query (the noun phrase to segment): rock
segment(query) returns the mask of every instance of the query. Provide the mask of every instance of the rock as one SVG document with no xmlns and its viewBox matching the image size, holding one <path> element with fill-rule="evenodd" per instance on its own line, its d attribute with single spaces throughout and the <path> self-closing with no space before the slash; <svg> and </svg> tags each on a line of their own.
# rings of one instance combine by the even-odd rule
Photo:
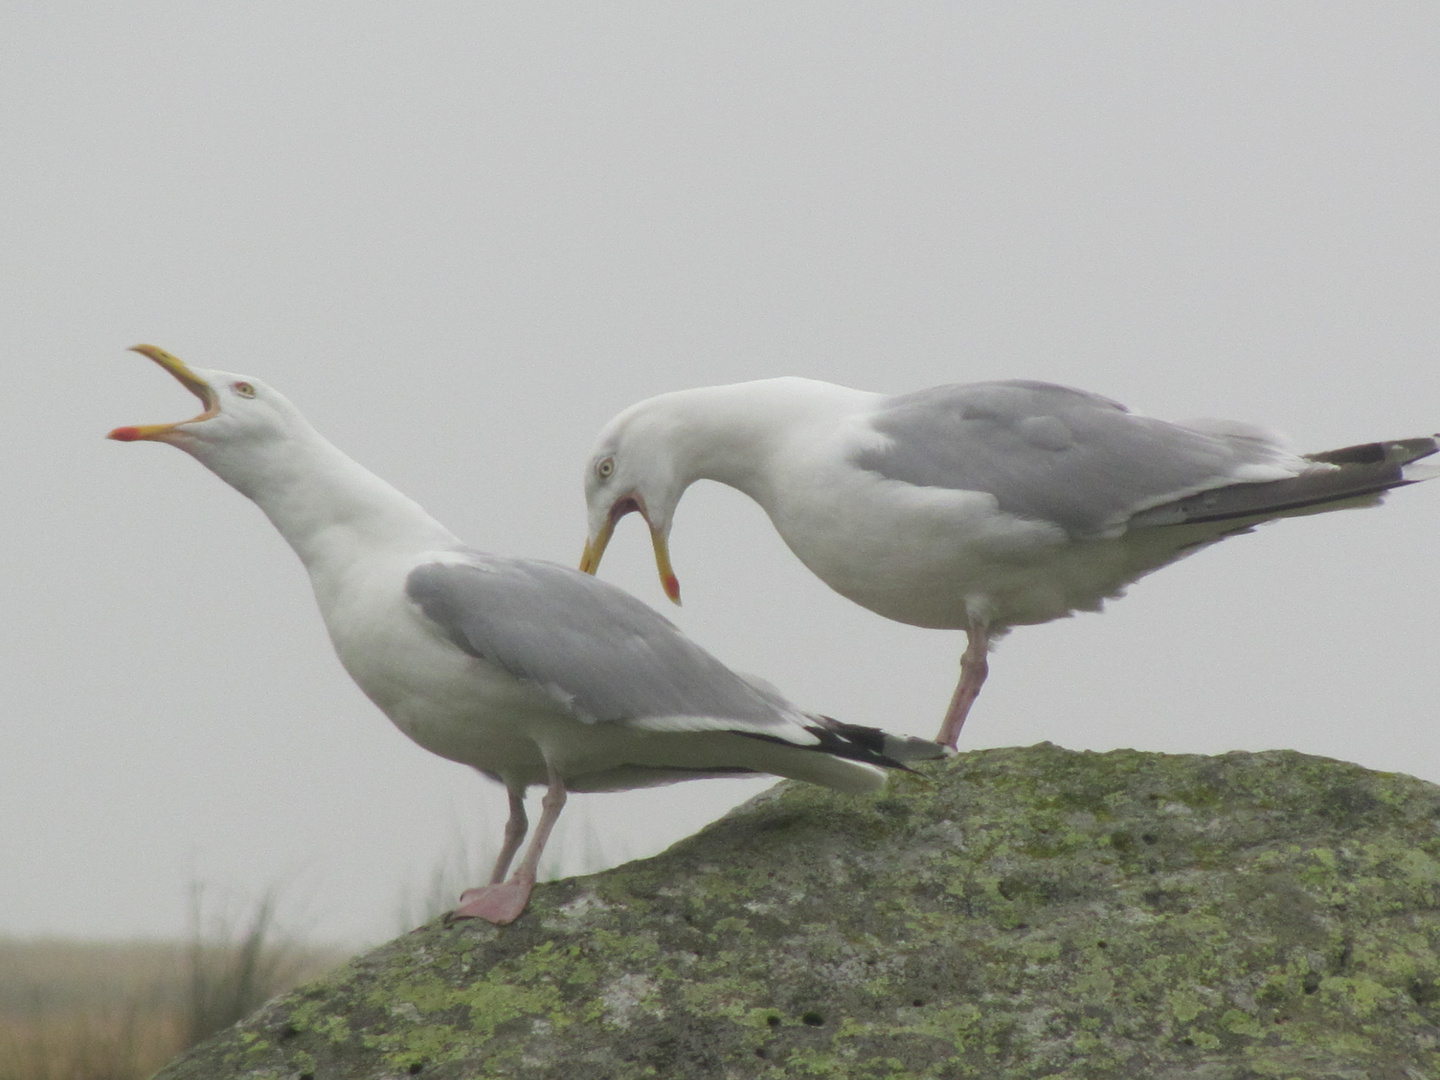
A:
<svg viewBox="0 0 1440 1080">
<path fill-rule="evenodd" d="M 162 1070 L 157 1080 L 346 1080 L 410 1077 L 595 1080 L 780 1077 L 1217 1080 L 1423 1080 L 1440 1076 L 1440 788 L 1409 777 L 1285 751 L 1215 757 L 1072 752 L 1048 745 L 969 753 L 894 781 L 882 795 L 859 799 L 785 782 L 660 856 L 596 875 L 540 886 L 527 913 L 513 927 L 431 923 L 286 996 Z"/>
</svg>

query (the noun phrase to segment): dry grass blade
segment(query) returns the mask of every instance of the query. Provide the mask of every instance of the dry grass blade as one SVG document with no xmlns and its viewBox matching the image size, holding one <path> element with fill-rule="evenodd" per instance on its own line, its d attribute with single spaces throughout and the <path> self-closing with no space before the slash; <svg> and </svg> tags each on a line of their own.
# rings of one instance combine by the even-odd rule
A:
<svg viewBox="0 0 1440 1080">
<path fill-rule="evenodd" d="M 267 893 L 235 932 L 231 921 L 203 918 L 202 890 L 195 886 L 191 895 L 191 925 L 188 942 L 90 942 L 59 940 L 19 941 L 0 938 L 0 1080 L 142 1080 L 186 1048 L 235 1022 L 273 996 L 327 969 L 342 958 L 342 952 L 283 941 L 277 936 L 274 892 Z"/>
</svg>

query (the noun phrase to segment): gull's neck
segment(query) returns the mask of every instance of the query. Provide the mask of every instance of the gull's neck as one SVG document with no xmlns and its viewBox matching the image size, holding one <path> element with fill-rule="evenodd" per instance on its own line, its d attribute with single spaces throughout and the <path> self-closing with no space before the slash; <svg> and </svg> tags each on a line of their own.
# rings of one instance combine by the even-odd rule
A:
<svg viewBox="0 0 1440 1080">
<path fill-rule="evenodd" d="M 230 484 L 257 503 L 300 557 L 319 589 L 322 581 L 353 566 L 360 559 L 456 546 L 459 540 L 408 497 L 357 463 L 307 426 L 288 429 L 280 436 L 250 447 L 209 447 L 195 455 Z"/>
<path fill-rule="evenodd" d="M 799 377 L 787 377 L 680 391 L 651 400 L 660 403 L 657 418 L 662 438 L 669 440 L 682 488 L 697 479 L 709 479 L 732 486 L 764 505 L 768 503 L 774 462 L 783 459 L 787 447 L 816 437 L 822 431 L 831 430 L 843 417 L 865 411 L 880 395 Z"/>
</svg>

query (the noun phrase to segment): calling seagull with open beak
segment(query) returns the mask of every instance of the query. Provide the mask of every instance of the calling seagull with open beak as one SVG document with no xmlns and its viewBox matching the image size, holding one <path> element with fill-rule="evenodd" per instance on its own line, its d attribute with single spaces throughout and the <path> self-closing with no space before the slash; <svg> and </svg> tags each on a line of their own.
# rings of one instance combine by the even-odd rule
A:
<svg viewBox="0 0 1440 1080">
<path fill-rule="evenodd" d="M 171 374 L 200 400 L 205 409 L 191 420 L 171 423 L 118 427 L 109 433 L 108 438 L 125 442 L 141 440 L 168 442 L 183 428 L 212 419 L 219 414 L 219 395 L 211 385 L 177 358 L 154 346 L 141 344 L 133 347 L 133 351 L 150 358 Z M 237 383 L 237 393 L 243 393 L 248 383 Z"/>
<path fill-rule="evenodd" d="M 657 569 L 663 589 L 670 600 L 678 605 L 681 601 L 679 583 L 671 565 L 668 547 L 668 519 L 663 529 L 656 525 L 645 508 L 644 502 L 637 493 L 632 492 L 615 500 L 601 518 L 585 544 L 580 566 L 581 571 L 594 576 L 619 520 L 632 512 L 637 512 L 645 521 L 650 533 Z"/>
<path fill-rule="evenodd" d="M 603 428 L 585 476 L 590 531 L 581 568 L 594 574 L 617 519 L 637 509 L 651 526 L 661 578 L 673 599 L 679 594 L 665 541 L 677 504 L 690 483 L 706 478 L 734 487 L 759 503 L 796 557 L 838 593 L 885 617 L 912 625 L 966 631 L 961 674 L 936 740 L 952 748 L 988 674 L 988 652 L 1009 629 L 1099 609 L 1139 578 L 1210 544 L 1274 519 L 1377 504 L 1387 490 L 1437 476 L 1435 436 L 1385 441 L 1301 455 L 1261 428 L 1226 420 L 1171 423 L 1137 415 L 1099 394 L 1022 380 L 943 386 L 893 397 L 796 377 L 661 394 L 624 410 Z"/>
<path fill-rule="evenodd" d="M 713 777 L 766 772 L 857 793 L 882 787 L 886 770 L 946 755 L 934 742 L 897 736 L 802 712 L 772 690 L 733 673 L 630 594 L 572 569 L 541 561 L 490 555 L 468 547 L 411 500 L 325 441 L 286 398 L 255 378 L 191 368 L 159 348 L 136 346 L 201 400 L 204 411 L 186 422 L 115 428 L 113 440 L 164 442 L 184 450 L 260 507 L 304 563 L 340 662 L 364 692 L 412 741 L 506 786 L 510 804 L 503 844 L 488 884 L 464 892 L 450 918 L 478 918 L 502 925 L 520 917 L 534 888 L 540 856 L 570 792 L 622 790 Z M 542 814 L 518 867 L 506 876 L 529 830 L 524 794 L 530 786 L 543 787 Z"/>
</svg>

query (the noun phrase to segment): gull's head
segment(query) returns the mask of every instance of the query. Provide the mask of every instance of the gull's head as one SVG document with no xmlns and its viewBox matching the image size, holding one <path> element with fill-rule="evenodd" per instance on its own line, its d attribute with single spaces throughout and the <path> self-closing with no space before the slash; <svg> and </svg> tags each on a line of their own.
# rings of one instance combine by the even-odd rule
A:
<svg viewBox="0 0 1440 1080">
<path fill-rule="evenodd" d="M 227 474 L 246 459 L 264 454 L 267 448 L 285 443 L 298 431 L 308 431 L 309 427 L 285 398 L 255 378 L 222 371 L 194 368 L 154 345 L 136 345 L 132 350 L 154 361 L 201 401 L 202 411 L 194 417 L 177 422 L 117 427 L 107 437 L 120 441 L 148 441 L 168 443 L 191 454 L 233 483 L 239 478 Z"/>
<path fill-rule="evenodd" d="M 675 509 L 687 482 L 680 477 L 674 452 L 673 430 L 640 404 L 612 420 L 602 432 L 586 469 L 585 484 L 589 531 L 580 567 L 584 572 L 595 574 L 617 523 L 630 512 L 639 513 L 650 529 L 658 573 L 666 593 L 675 604 L 680 602 L 679 584 L 670 563 L 668 540 Z"/>
</svg>

